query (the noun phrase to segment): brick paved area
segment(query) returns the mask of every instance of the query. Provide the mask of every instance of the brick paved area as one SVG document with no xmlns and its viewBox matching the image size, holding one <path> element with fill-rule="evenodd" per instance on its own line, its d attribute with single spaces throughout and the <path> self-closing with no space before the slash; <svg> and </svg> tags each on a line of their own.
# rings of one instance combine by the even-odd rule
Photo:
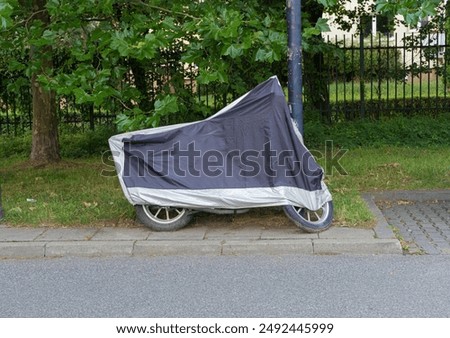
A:
<svg viewBox="0 0 450 338">
<path fill-rule="evenodd" d="M 408 245 L 410 253 L 416 253 L 420 252 L 428 254 L 450 254 L 450 200 L 440 200 L 436 199 L 428 200 L 416 200 L 412 199 L 388 200 L 378 200 L 377 204 L 386 219 L 387 223 L 396 228 L 401 236 Z"/>
</svg>

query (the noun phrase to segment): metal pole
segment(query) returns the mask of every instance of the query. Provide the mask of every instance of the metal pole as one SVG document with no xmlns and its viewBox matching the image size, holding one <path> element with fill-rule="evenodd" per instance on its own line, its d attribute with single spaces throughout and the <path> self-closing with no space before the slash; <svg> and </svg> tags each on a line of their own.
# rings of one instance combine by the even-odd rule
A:
<svg viewBox="0 0 450 338">
<path fill-rule="evenodd" d="M 303 112 L 302 89 L 302 78 L 301 27 L 301 0 L 287 0 L 286 16 L 288 35 L 288 100 L 292 113 L 294 119 L 300 132 L 303 136 Z"/>
</svg>

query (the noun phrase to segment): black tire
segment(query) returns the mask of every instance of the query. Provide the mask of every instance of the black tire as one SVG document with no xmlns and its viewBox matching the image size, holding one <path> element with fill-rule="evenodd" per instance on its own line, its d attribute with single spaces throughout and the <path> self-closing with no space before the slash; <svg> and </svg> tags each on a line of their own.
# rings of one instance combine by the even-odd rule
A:
<svg viewBox="0 0 450 338">
<path fill-rule="evenodd" d="M 182 228 L 186 226 L 191 220 L 193 215 L 188 209 L 171 207 L 164 207 L 148 205 L 135 205 L 136 210 L 137 218 L 146 226 L 155 231 L 174 231 Z"/>
<path fill-rule="evenodd" d="M 292 205 L 284 206 L 284 211 L 287 216 L 291 220 L 301 229 L 306 232 L 311 233 L 317 233 L 328 229 L 331 225 L 333 217 L 333 205 L 332 201 L 329 201 L 318 210 L 313 211 L 305 208 L 297 207 Z"/>
</svg>

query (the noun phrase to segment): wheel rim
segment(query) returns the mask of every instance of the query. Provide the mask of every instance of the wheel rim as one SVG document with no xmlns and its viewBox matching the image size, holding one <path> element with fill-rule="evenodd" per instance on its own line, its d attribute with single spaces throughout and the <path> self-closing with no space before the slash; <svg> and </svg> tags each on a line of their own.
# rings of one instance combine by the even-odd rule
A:
<svg viewBox="0 0 450 338">
<path fill-rule="evenodd" d="M 144 205 L 143 208 L 144 211 L 147 216 L 154 221 L 163 224 L 169 224 L 175 222 L 183 217 L 186 213 L 186 209 L 182 208 L 164 207 L 154 206 L 150 206 Z"/>
<path fill-rule="evenodd" d="M 321 224 L 324 220 L 328 218 L 329 212 L 330 212 L 329 203 L 325 203 L 325 205 L 321 208 L 317 210 L 310 210 L 306 208 L 302 207 L 300 207 L 292 206 L 297 215 L 310 223 L 315 224 Z"/>
</svg>

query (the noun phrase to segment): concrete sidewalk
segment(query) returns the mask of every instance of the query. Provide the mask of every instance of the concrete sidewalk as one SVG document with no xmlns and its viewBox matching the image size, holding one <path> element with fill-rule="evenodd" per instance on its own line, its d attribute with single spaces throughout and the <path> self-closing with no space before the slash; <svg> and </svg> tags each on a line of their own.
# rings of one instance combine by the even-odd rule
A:
<svg viewBox="0 0 450 338">
<path fill-rule="evenodd" d="M 47 258 L 74 256 L 95 257 L 126 256 L 208 255 L 277 255 L 290 254 L 313 255 L 354 254 L 401 254 L 403 249 L 386 222 L 379 222 L 375 229 L 362 229 L 333 227 L 319 234 L 308 234 L 301 231 L 296 226 L 265 228 L 258 226 L 235 227 L 231 224 L 223 227 L 201 227 L 189 226 L 175 232 L 153 232 L 144 227 L 136 228 L 13 228 L 0 225 L 0 258 Z M 372 209 L 377 207 L 369 198 L 367 202 Z"/>
</svg>

